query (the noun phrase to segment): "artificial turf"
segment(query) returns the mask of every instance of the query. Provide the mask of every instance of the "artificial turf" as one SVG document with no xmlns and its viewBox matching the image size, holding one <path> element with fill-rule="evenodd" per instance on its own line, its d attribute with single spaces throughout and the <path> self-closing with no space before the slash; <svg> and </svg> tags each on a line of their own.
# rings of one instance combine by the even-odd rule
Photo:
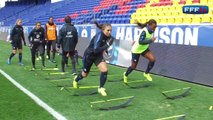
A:
<svg viewBox="0 0 213 120">
<path fill-rule="evenodd" d="M 9 65 L 7 65 L 7 59 L 11 51 L 11 44 L 1 41 L 0 42 L 0 49 L 1 53 L 0 58 L 1 66 L 0 68 L 3 70 L 18 82 L 60 113 L 65 116 L 69 120 L 121 120 L 151 120 L 159 118 L 182 114 L 186 114 L 186 120 L 209 120 L 213 119 L 213 111 L 209 111 L 209 107 L 213 105 L 213 89 L 209 87 L 198 85 L 156 75 L 152 75 L 153 79 L 151 86 L 139 89 L 132 89 L 127 86 L 121 81 L 119 81 L 122 77 L 123 72 L 127 69 L 111 65 L 108 65 L 109 73 L 108 80 L 119 80 L 116 82 L 107 82 L 105 87 L 109 96 L 103 97 L 98 94 L 90 96 L 73 96 L 68 92 L 64 90 L 60 90 L 60 87 L 55 87 L 58 85 L 66 85 L 71 86 L 72 81 L 73 77 L 71 74 L 59 75 L 48 75 L 48 73 L 59 72 L 61 70 L 55 71 L 42 71 L 38 69 L 41 68 L 41 61 L 36 61 L 37 70 L 33 71 L 30 71 L 31 65 L 31 57 L 29 48 L 24 47 L 23 51 L 23 60 L 24 66 L 18 66 L 18 59 L 17 55 L 12 59 L 12 63 Z M 111 99 L 115 98 L 124 97 L 127 96 L 136 96 L 130 106 L 122 109 L 110 111 L 101 111 L 90 107 L 90 102 L 94 101 Z M 175 89 L 185 87 L 192 87 L 190 94 L 186 97 L 174 100 L 169 100 L 164 97 L 161 93 L 161 91 Z M 80 82 L 80 86 L 99 85 L 99 73 L 94 65 L 89 76 Z M 139 71 L 134 71 L 129 77 L 129 81 L 138 80 L 144 80 L 143 73 Z M 46 61 L 47 68 L 54 68 L 56 64 Z M 60 63 L 61 57 L 57 55 L 56 60 L 60 69 Z M 66 70 L 67 72 L 71 72 L 71 63 Z M 8 114 L 6 110 L 2 110 L 0 114 Z M 40 115 L 35 114 L 30 118 L 36 118 Z M 16 115 L 7 117 L 16 119 Z M 81 65 L 77 66 L 79 72 L 81 69 Z M 9 101 L 9 99 L 2 100 L 5 102 Z M 5 109 L 12 109 L 9 107 L 5 107 Z M 34 111 L 33 106 L 31 111 Z M 57 80 L 50 80 L 55 78 Z M 11 88 L 4 88 L 9 90 Z M 80 65 L 81 63 L 80 59 L 79 61 Z M 72 88 L 70 91 L 74 91 Z M 10 96 L 9 92 L 7 96 Z M 21 98 L 20 101 L 24 101 Z M 45 117 L 49 115 L 44 115 Z M 27 112 L 27 110 L 23 110 Z"/>
</svg>

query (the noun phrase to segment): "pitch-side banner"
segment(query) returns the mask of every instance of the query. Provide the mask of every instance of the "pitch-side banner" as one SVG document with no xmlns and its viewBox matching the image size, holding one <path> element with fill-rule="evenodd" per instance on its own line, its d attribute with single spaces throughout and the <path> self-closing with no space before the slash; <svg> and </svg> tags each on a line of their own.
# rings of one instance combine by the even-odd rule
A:
<svg viewBox="0 0 213 120">
<path fill-rule="evenodd" d="M 179 45 L 198 46 L 200 46 L 213 47 L 213 38 L 211 37 L 213 32 L 213 24 L 210 24 L 206 25 L 159 25 L 156 29 L 155 33 L 154 34 L 157 38 L 156 43 L 174 44 Z M 115 39 L 122 40 L 131 41 L 136 40 L 140 37 L 141 29 L 133 25 L 113 25 L 112 24 L 113 28 L 112 35 L 117 38 Z M 79 37 L 82 37 L 90 39 L 99 31 L 94 25 L 76 25 L 76 27 L 78 31 Z M 0 32 L 5 32 L 6 30 L 9 34 L 10 33 L 11 27 L 0 27 Z M 25 26 L 24 29 L 25 33 L 29 33 L 32 29 L 34 27 L 30 26 Z M 62 26 L 58 26 L 58 31 L 61 27 Z"/>
<path fill-rule="evenodd" d="M 156 43 L 175 44 L 180 45 L 199 46 L 213 47 L 213 40 L 211 37 L 211 36 L 213 32 L 213 25 L 159 25 L 156 30 L 154 34 L 157 38 Z M 136 40 L 139 38 L 141 31 L 141 29 L 135 26 L 131 25 L 113 25 L 113 28 L 112 35 L 117 38 L 115 39 L 130 41 Z M 76 26 L 78 29 L 80 38 L 81 37 L 86 37 L 90 39 L 94 36 L 97 31 L 95 27 L 93 26 Z"/>
</svg>

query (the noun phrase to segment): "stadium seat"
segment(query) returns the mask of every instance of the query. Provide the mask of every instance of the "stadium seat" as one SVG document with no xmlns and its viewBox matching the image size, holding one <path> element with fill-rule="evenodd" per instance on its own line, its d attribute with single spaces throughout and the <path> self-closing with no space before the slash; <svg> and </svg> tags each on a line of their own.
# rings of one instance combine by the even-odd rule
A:
<svg viewBox="0 0 213 120">
<path fill-rule="evenodd" d="M 200 0 L 193 0 L 192 3 L 200 3 Z"/>
<path fill-rule="evenodd" d="M 191 16 L 185 16 L 183 20 L 183 23 L 187 23 L 188 24 L 192 23 L 192 21 L 193 17 Z"/>
<path fill-rule="evenodd" d="M 203 17 L 199 15 L 195 15 L 192 20 L 192 23 L 199 24 L 197 23 L 201 23 L 201 18 Z"/>
<path fill-rule="evenodd" d="M 166 17 L 161 17 L 160 20 L 161 23 L 164 24 L 168 24 L 168 18 Z"/>
<path fill-rule="evenodd" d="M 205 23 L 211 23 L 212 21 L 212 16 L 208 15 L 204 15 L 202 18 L 202 21 L 200 22 Z"/>
<path fill-rule="evenodd" d="M 30 11 L 25 11 L 21 12 L 16 16 L 6 18 L 1 16 L 0 20 L 4 20 L 6 24 L 10 24 L 16 19 L 21 16 L 24 20 L 24 24 L 31 24 L 36 21 L 41 21 L 44 25 L 47 21 L 49 16 L 54 16 L 55 20 L 57 24 L 63 24 L 64 20 L 63 19 L 65 15 L 70 15 L 73 20 L 73 24 L 89 23 L 95 18 L 97 18 L 102 22 L 125 23 L 128 21 L 131 23 L 134 23 L 134 21 L 138 20 L 141 22 L 147 21 L 151 18 L 157 19 L 158 23 L 163 23 L 167 22 L 172 24 L 175 23 L 185 23 L 183 22 L 192 23 L 199 23 L 212 21 L 211 17 L 208 16 L 213 16 L 213 0 L 95 0 L 90 2 L 83 0 L 75 0 L 66 2 L 66 0 L 61 2 L 53 3 L 48 2 L 41 6 L 39 5 L 34 7 L 25 5 L 27 7 L 23 8 L 23 6 L 17 6 L 17 11 L 31 7 Z M 208 4 L 209 8 L 209 14 L 203 18 L 196 17 L 196 16 L 188 18 L 188 15 L 182 13 L 182 8 L 184 4 L 188 5 L 192 4 L 199 5 L 199 4 L 204 5 Z M 13 12 L 9 10 L 9 5 L 7 8 L 0 10 L 0 14 L 6 11 L 10 11 L 11 15 Z M 79 3 L 83 6 L 87 6 L 83 8 L 78 7 Z M 181 19 L 185 16 L 188 21 L 184 19 Z M 118 18 L 118 20 L 114 20 L 114 18 Z M 167 16 L 167 19 L 163 18 Z M 72 5 L 74 7 L 69 7 Z M 33 18 L 32 20 L 28 18 Z"/>
<path fill-rule="evenodd" d="M 208 3 L 208 0 L 200 0 L 200 4 L 205 5 Z"/>
<path fill-rule="evenodd" d="M 168 23 L 170 24 L 174 24 L 175 22 L 175 17 L 168 17 Z"/>
<path fill-rule="evenodd" d="M 178 16 L 177 18 L 176 16 L 175 23 L 178 24 L 182 24 L 183 22 L 184 17 L 180 16 Z"/>
<path fill-rule="evenodd" d="M 192 0 L 186 0 L 186 4 L 189 5 L 193 4 L 192 3 Z"/>
</svg>

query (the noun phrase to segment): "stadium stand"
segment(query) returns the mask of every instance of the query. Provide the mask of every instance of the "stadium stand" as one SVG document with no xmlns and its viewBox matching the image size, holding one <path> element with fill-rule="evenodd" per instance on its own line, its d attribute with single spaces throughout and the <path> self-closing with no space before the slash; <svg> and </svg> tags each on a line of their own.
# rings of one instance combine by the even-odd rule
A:
<svg viewBox="0 0 213 120">
<path fill-rule="evenodd" d="M 171 24 L 192 23 L 196 24 L 199 23 L 208 23 L 213 22 L 212 18 L 213 14 L 212 15 L 213 9 L 213 5 L 211 0 L 179 0 L 174 1 L 170 0 L 150 0 L 150 2 L 141 5 L 136 11 L 136 12 L 131 15 L 131 22 L 129 23 L 134 23 L 137 21 L 142 22 L 146 22 L 148 19 L 153 18 L 157 20 L 159 22 L 157 23 L 166 24 Z M 183 5 L 208 5 L 210 9 L 209 14 L 199 15 L 190 15 L 184 14 L 182 13 L 182 9 Z"/>
<path fill-rule="evenodd" d="M 23 25 L 33 25 L 36 21 L 40 21 L 43 24 L 45 24 L 50 16 L 54 16 L 56 24 L 63 24 L 64 16 L 69 15 L 73 20 L 73 24 L 81 24 L 92 23 L 93 19 L 95 19 L 101 23 L 106 23 L 104 22 L 115 24 L 126 24 L 130 23 L 133 24 L 137 21 L 143 23 L 151 18 L 156 19 L 159 24 L 186 24 L 190 23 L 194 24 L 207 23 L 213 23 L 212 15 L 213 16 L 213 0 L 93 0 L 89 1 L 81 0 L 65 0 L 60 2 L 54 3 L 49 2 L 51 1 L 46 1 L 45 4 L 40 4 L 36 5 L 33 3 L 28 3 L 12 2 L 8 2 L 6 6 L 0 10 L 1 18 L 0 16 L 0 21 L 3 22 L 6 26 L 14 24 L 14 21 L 18 18 L 23 18 Z M 182 5 L 208 5 L 210 9 L 209 14 L 199 15 L 187 15 L 182 13 Z"/>
</svg>

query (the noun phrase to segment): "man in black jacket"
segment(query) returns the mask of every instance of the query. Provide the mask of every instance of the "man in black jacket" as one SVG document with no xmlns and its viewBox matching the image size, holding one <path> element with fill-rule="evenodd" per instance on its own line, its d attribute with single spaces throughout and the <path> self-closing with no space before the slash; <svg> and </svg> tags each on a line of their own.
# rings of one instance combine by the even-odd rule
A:
<svg viewBox="0 0 213 120">
<path fill-rule="evenodd" d="M 62 59 L 61 64 L 62 68 L 62 72 L 65 72 L 64 67 L 65 67 L 65 63 L 67 62 L 69 56 L 71 58 L 72 64 L 72 72 L 74 76 L 76 74 L 75 61 L 74 57 L 74 53 L 78 40 L 78 34 L 76 29 L 71 23 L 71 18 L 68 16 L 66 16 L 65 19 L 65 23 L 61 29 L 60 28 L 59 35 L 59 39 L 57 41 L 58 46 L 57 49 L 58 52 L 60 48 L 60 44 L 62 47 Z"/>
<path fill-rule="evenodd" d="M 23 40 L 25 47 L 26 45 L 25 39 L 24 37 L 24 33 L 22 25 L 22 20 L 20 19 L 19 18 L 16 22 L 16 24 L 13 28 L 10 35 L 10 38 L 12 46 L 12 52 L 9 58 L 8 59 L 8 64 L 11 64 L 11 60 L 14 55 L 16 54 L 18 48 L 19 58 L 19 65 L 23 66 L 21 65 L 23 65 L 22 62 L 22 40 Z"/>
<path fill-rule="evenodd" d="M 35 60 L 36 52 L 37 50 L 41 53 L 40 54 L 42 60 L 42 64 L 44 68 L 45 67 L 44 58 L 44 49 L 43 44 L 45 41 L 45 37 L 44 28 L 41 27 L 41 23 L 39 22 L 37 22 L 35 27 L 30 33 L 28 37 L 28 38 L 30 45 L 31 49 L 32 61 L 32 66 L 33 64 L 32 70 L 35 70 Z"/>
</svg>

